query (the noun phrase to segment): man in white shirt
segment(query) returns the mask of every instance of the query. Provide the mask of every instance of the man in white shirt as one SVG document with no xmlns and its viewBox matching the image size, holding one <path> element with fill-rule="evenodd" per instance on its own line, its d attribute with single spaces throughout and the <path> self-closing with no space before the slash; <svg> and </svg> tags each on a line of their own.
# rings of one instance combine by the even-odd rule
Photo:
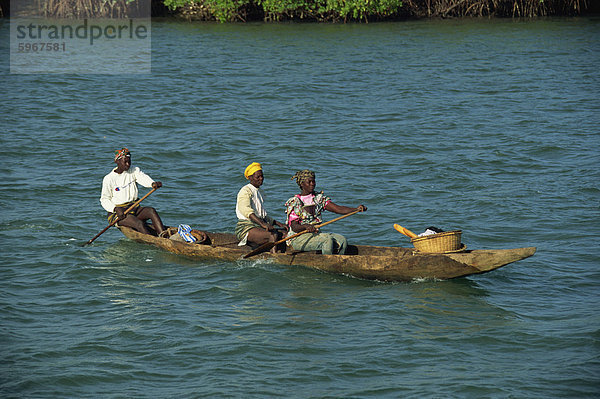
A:
<svg viewBox="0 0 600 399">
<path fill-rule="evenodd" d="M 138 205 L 125 216 L 123 212 L 138 199 L 138 191 L 137 184 L 147 187 L 157 188 L 162 187 L 162 183 L 154 180 L 144 173 L 137 167 L 131 168 L 131 154 L 127 148 L 123 148 L 115 152 L 115 156 L 114 161 L 118 166 L 103 178 L 102 191 L 100 201 L 102 206 L 108 213 L 108 217 L 109 223 L 113 222 L 117 217 L 119 226 L 127 226 L 145 234 L 150 234 L 146 221 L 150 219 L 158 236 L 166 229 L 165 228 L 156 210 L 151 207 L 143 207 Z"/>
</svg>

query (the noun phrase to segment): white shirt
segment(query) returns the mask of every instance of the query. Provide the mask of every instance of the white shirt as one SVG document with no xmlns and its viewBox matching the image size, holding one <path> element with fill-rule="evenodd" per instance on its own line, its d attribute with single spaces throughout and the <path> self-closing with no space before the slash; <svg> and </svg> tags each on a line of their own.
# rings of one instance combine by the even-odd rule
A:
<svg viewBox="0 0 600 399">
<path fill-rule="evenodd" d="M 138 192 L 137 183 L 145 187 L 151 187 L 154 181 L 137 167 L 130 167 L 130 169 L 119 174 L 115 172 L 115 169 L 105 176 L 103 180 L 100 201 L 103 208 L 108 212 L 114 212 L 115 206 L 136 200 L 138 197 Z"/>
<path fill-rule="evenodd" d="M 267 212 L 264 208 L 264 201 L 260 190 L 256 187 L 249 183 L 240 189 L 237 196 L 236 213 L 239 220 L 249 220 L 250 214 L 254 213 L 259 218 L 264 220 L 267 216 Z"/>
</svg>

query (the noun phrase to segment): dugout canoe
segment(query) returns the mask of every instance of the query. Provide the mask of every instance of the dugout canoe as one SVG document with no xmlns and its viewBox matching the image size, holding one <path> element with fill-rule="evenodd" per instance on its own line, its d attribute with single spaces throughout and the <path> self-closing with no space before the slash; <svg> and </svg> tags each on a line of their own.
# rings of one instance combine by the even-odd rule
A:
<svg viewBox="0 0 600 399">
<path fill-rule="evenodd" d="M 532 256 L 536 252 L 536 247 L 490 250 L 466 250 L 462 252 L 442 254 L 429 254 L 421 253 L 412 248 L 359 245 L 348 245 L 346 255 L 323 255 L 319 253 L 290 251 L 281 254 L 263 253 L 247 259 L 241 258 L 253 249 L 249 246 L 238 246 L 236 237 L 232 234 L 206 232 L 208 240 L 201 244 L 182 242 L 141 233 L 126 227 L 118 227 L 127 238 L 134 241 L 155 246 L 173 253 L 204 260 L 208 259 L 230 261 L 254 262 L 259 259 L 269 259 L 278 264 L 293 266 L 302 266 L 332 273 L 342 274 L 364 279 L 386 281 L 411 281 L 421 279 L 429 279 L 444 280 L 488 272 L 509 264 Z M 193 230 L 193 234 L 198 234 L 198 230 Z"/>
</svg>

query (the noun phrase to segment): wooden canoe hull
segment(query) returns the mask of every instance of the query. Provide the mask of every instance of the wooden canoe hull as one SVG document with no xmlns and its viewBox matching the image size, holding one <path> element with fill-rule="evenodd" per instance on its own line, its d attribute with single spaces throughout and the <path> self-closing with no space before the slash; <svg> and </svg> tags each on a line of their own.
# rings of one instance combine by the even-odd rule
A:
<svg viewBox="0 0 600 399">
<path fill-rule="evenodd" d="M 207 233 L 210 241 L 205 244 L 187 243 L 140 233 L 129 228 L 119 227 L 124 235 L 134 241 L 156 246 L 173 253 L 201 259 L 212 259 L 228 261 L 253 261 L 259 259 L 271 259 L 275 262 L 283 265 L 308 267 L 332 273 L 343 274 L 365 279 L 385 281 L 411 281 L 417 279 L 438 279 L 443 280 L 488 272 L 533 255 L 537 251 L 535 247 L 493 250 L 468 250 L 464 252 L 444 254 L 430 254 L 420 253 L 411 248 L 349 245 L 345 255 L 324 255 L 313 252 L 288 252 L 280 254 L 263 253 L 245 260 L 241 258 L 253 249 L 248 246 L 238 246 L 236 238 L 233 234 L 217 233 Z"/>
</svg>

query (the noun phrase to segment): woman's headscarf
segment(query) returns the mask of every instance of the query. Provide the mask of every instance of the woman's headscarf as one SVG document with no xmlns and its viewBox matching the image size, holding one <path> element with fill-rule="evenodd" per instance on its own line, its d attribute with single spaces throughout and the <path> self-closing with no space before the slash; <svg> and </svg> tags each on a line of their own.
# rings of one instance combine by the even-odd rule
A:
<svg viewBox="0 0 600 399">
<path fill-rule="evenodd" d="M 301 185 L 304 181 L 312 179 L 316 178 L 315 177 L 315 172 L 306 169 L 301 171 L 297 171 L 291 178 L 291 180 L 296 179 L 297 184 L 301 187 Z"/>
</svg>

